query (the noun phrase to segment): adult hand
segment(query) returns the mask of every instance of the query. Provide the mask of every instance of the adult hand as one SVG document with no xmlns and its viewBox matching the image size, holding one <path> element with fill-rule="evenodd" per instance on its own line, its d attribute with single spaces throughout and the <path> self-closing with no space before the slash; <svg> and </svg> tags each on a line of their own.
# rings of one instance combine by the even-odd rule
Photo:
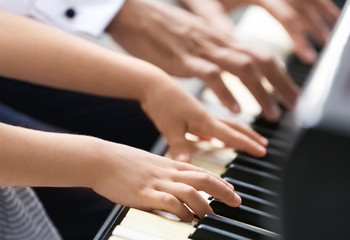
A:
<svg viewBox="0 0 350 240">
<path fill-rule="evenodd" d="M 228 16 L 225 21 L 224 19 L 223 8 L 228 12 L 239 6 L 252 4 L 260 6 L 264 8 L 282 24 L 290 35 L 294 42 L 295 51 L 303 61 L 310 63 L 315 62 L 317 54 L 310 43 L 308 37 L 311 36 L 320 44 L 324 44 L 327 40 L 330 34 L 332 26 L 334 25 L 340 13 L 340 11 L 332 1 L 328 0 L 310 0 L 306 1 L 302 0 L 208 0 L 206 4 L 199 0 L 178 0 L 187 6 L 191 11 L 208 20 L 216 26 L 223 25 L 221 26 L 227 27 Z M 208 5 L 215 6 L 209 8 Z M 219 22 L 217 19 L 223 19 Z M 221 18 L 217 16 L 221 14 Z M 227 30 L 232 31 L 232 29 Z"/>
<path fill-rule="evenodd" d="M 195 98 L 185 92 L 175 84 L 166 84 L 166 86 L 154 86 L 148 90 L 147 96 L 140 102 L 143 109 L 153 122 L 161 133 L 167 140 L 170 147 L 169 150 L 170 155 L 176 160 L 189 162 L 191 153 L 192 145 L 185 137 L 185 133 L 190 133 L 195 135 L 202 139 L 207 139 L 216 138 L 222 141 L 226 146 L 258 156 L 264 156 L 266 151 L 264 147 L 267 145 L 267 140 L 259 135 L 248 126 L 240 125 L 241 124 L 221 120 L 211 116 Z"/>
<path fill-rule="evenodd" d="M 113 38 L 125 49 L 132 54 L 148 61 L 158 66 L 170 74 L 181 77 L 197 77 L 203 80 L 207 86 L 211 88 L 225 106 L 233 112 L 237 113 L 241 110 L 235 99 L 222 81 L 221 72 L 227 71 L 239 77 L 252 93 L 262 107 L 262 114 L 269 120 L 275 120 L 279 118 L 279 109 L 275 100 L 266 91 L 261 84 L 261 78 L 266 77 L 281 97 L 283 103 L 289 108 L 293 108 L 298 94 L 298 89 L 284 70 L 280 68 L 271 55 L 261 50 L 253 50 L 253 48 L 234 39 L 232 35 L 213 27 L 204 20 L 184 10 L 153 0 L 128 0 L 107 29 Z"/>
<path fill-rule="evenodd" d="M 202 218 L 206 213 L 213 213 L 213 211 L 207 202 L 197 191 L 204 191 L 221 200 L 230 206 L 235 207 L 239 206 L 241 202 L 240 198 L 234 191 L 231 185 L 219 177 L 210 172 L 192 165 L 175 161 L 126 146 L 110 143 L 109 146 L 104 145 L 104 150 L 99 163 L 98 174 L 95 174 L 96 170 L 92 173 L 94 177 L 90 178 L 92 182 L 92 188 L 98 193 L 117 203 L 147 211 L 156 210 L 163 210 L 174 214 L 184 221 L 191 221 L 194 213 Z M 186 204 L 193 212 L 189 211 L 184 204 Z"/>
</svg>

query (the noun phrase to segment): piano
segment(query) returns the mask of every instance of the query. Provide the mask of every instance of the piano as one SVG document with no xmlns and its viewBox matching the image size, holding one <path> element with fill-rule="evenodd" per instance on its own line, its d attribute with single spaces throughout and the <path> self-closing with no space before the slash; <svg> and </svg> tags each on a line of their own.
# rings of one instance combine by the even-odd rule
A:
<svg viewBox="0 0 350 240">
<path fill-rule="evenodd" d="M 159 211 L 150 213 L 117 205 L 96 236 L 94 240 L 184 240 L 188 239 L 199 240 L 268 240 L 283 239 L 287 240 L 326 239 L 350 239 L 350 97 L 350 0 L 348 0 L 344 6 L 341 16 L 328 43 L 321 52 L 319 60 L 313 67 L 305 65 L 292 55 L 287 59 L 287 68 L 292 77 L 304 88 L 294 113 L 284 111 L 280 122 L 270 123 L 257 116 L 250 125 L 257 131 L 269 139 L 269 144 L 266 156 L 262 158 L 257 158 L 244 153 L 236 153 L 224 150 L 210 149 L 206 146 L 194 156 L 193 163 L 219 174 L 234 186 L 236 192 L 242 197 L 242 205 L 237 208 L 228 207 L 218 199 L 208 196 L 208 200 L 216 215 L 208 214 L 203 218 L 191 223 L 185 223 L 166 213 Z M 160 141 L 154 152 L 164 154 L 164 142 Z"/>
</svg>

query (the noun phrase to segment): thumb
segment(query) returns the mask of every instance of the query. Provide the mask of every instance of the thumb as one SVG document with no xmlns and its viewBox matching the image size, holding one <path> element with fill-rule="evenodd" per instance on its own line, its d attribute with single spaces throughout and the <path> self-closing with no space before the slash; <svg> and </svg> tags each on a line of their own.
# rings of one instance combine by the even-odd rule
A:
<svg viewBox="0 0 350 240">
<path fill-rule="evenodd" d="M 184 162 L 188 162 L 188 164 L 191 160 L 191 157 L 192 147 L 191 143 L 184 138 L 183 140 L 172 143 L 170 143 L 169 151 L 170 157 L 176 161 Z"/>
</svg>

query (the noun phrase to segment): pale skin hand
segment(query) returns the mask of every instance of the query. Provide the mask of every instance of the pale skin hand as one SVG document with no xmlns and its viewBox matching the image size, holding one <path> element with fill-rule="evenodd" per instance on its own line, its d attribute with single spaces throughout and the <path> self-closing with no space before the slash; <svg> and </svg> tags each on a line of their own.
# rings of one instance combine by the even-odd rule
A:
<svg viewBox="0 0 350 240">
<path fill-rule="evenodd" d="M 200 195 L 198 191 L 204 191 L 220 199 L 230 206 L 235 207 L 239 206 L 241 202 L 240 197 L 233 191 L 233 187 L 222 179 L 207 171 L 189 164 L 175 161 L 124 146 L 117 147 L 110 145 L 104 155 L 109 162 L 108 173 L 99 176 L 97 181 L 93 184 L 93 189 L 100 194 L 110 199 L 123 205 L 129 206 L 148 211 L 155 209 L 162 210 L 173 213 L 183 220 L 190 221 L 193 219 L 193 214 L 184 206 L 184 202 L 195 214 L 202 218 L 206 213 L 213 213 L 213 211 L 206 201 Z"/>
<path fill-rule="evenodd" d="M 189 132 L 203 139 L 209 139 L 215 137 L 224 142 L 226 146 L 249 153 L 256 156 L 261 156 L 265 154 L 265 149 L 263 146 L 267 146 L 267 140 L 262 137 L 255 132 L 250 127 L 227 121 L 223 121 L 213 117 L 207 113 L 198 101 L 175 86 L 169 86 L 163 89 L 154 88 L 154 91 L 150 91 L 148 97 L 145 101 L 141 103 L 142 108 L 153 121 L 164 137 L 166 137 L 169 145 L 169 153 L 176 160 L 188 162 L 190 158 L 192 146 L 190 142 L 185 139 L 185 133 Z"/>
<path fill-rule="evenodd" d="M 229 19 L 224 12 L 228 12 L 239 6 L 252 4 L 260 6 L 264 8 L 282 24 L 290 35 L 294 42 L 294 49 L 301 59 L 307 63 L 312 63 L 316 60 L 317 54 L 309 42 L 308 36 L 312 36 L 319 44 L 324 44 L 327 40 L 330 34 L 332 26 L 334 25 L 341 11 L 329 0 L 243 0 L 207 0 L 204 6 L 201 0 L 178 0 L 181 2 L 189 9 L 193 12 L 209 21 L 213 25 L 218 27 L 227 28 L 226 31 L 231 32 L 234 30 L 228 23 Z M 205 7 L 206 5 L 214 6 L 216 7 Z"/>
<path fill-rule="evenodd" d="M 0 123 L 0 179 L 0 186 L 40 186 L 63 187 L 86 187 L 91 188 L 103 196 L 117 203 L 136 208 L 149 211 L 154 209 L 167 211 L 176 215 L 183 220 L 192 221 L 193 215 L 184 205 L 185 204 L 196 214 L 201 217 L 208 213 L 214 213 L 208 204 L 199 194 L 197 190 L 201 190 L 220 199 L 227 204 L 233 207 L 240 206 L 241 200 L 231 185 L 222 179 L 207 171 L 185 163 L 178 162 L 140 150 L 90 137 L 66 134 L 48 133 L 16 127 Z"/>
<path fill-rule="evenodd" d="M 133 99 L 139 101 L 143 109 L 155 124 L 159 130 L 167 139 L 170 145 L 170 150 L 174 158 L 183 161 L 190 161 L 190 151 L 189 144 L 185 138 L 185 133 L 190 132 L 208 138 L 214 137 L 220 139 L 228 146 L 258 156 L 263 156 L 266 151 L 267 140 L 260 136 L 250 128 L 238 124 L 221 121 L 208 114 L 197 100 L 181 90 L 174 80 L 161 70 L 145 62 L 104 49 L 58 30 L 11 14 L 0 12 L 0 49 L 1 53 L 0 62 L 0 72 L 5 76 L 21 79 L 35 83 L 71 90 L 111 97 Z M 15 48 L 17 54 L 12 54 Z M 36 56 L 34 60 L 31 56 Z"/>
<path fill-rule="evenodd" d="M 268 94 L 260 82 L 263 75 L 267 78 L 281 97 L 282 102 L 289 108 L 293 108 L 299 91 L 297 87 L 283 69 L 281 69 L 270 54 L 253 48 L 235 39 L 232 35 L 213 27 L 201 18 L 189 13 L 184 10 L 153 0 L 128 0 L 107 29 L 113 38 L 125 49 L 132 54 L 148 61 L 158 66 L 170 74 L 181 77 L 197 77 L 203 80 L 207 86 L 211 88 L 227 108 L 236 113 L 240 111 L 238 103 L 224 84 L 220 74 L 225 70 L 239 77 L 259 102 L 263 110 L 262 114 L 269 120 L 278 120 L 280 112 L 275 99 Z"/>
</svg>

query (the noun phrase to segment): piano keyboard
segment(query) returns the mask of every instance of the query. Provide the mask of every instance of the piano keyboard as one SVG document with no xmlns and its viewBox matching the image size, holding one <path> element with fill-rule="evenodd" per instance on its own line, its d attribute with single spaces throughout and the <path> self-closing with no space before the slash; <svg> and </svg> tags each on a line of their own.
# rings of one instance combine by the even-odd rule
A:
<svg viewBox="0 0 350 240">
<path fill-rule="evenodd" d="M 283 121 L 274 124 L 268 123 L 259 118 L 251 126 L 267 136 L 271 142 L 265 157 L 258 158 L 242 153 L 235 153 L 228 149 L 221 150 L 215 149 L 204 151 L 198 151 L 193 160 L 194 164 L 205 168 L 221 175 L 229 182 L 235 186 L 235 191 L 242 197 L 242 205 L 236 209 L 226 205 L 219 200 L 209 198 L 210 204 L 217 215 L 207 215 L 197 222 L 188 223 L 182 222 L 171 215 L 160 216 L 159 212 L 155 214 L 127 208 L 123 209 L 125 217 L 121 217 L 120 222 L 114 229 L 108 240 L 171 240 L 192 239 L 196 240 L 229 239 L 264 239 L 271 240 L 280 238 L 279 214 L 279 187 L 281 171 L 288 146 L 289 136 L 288 131 L 293 131 L 288 126 L 288 116 Z M 283 126 L 283 131 L 278 130 Z"/>
</svg>

